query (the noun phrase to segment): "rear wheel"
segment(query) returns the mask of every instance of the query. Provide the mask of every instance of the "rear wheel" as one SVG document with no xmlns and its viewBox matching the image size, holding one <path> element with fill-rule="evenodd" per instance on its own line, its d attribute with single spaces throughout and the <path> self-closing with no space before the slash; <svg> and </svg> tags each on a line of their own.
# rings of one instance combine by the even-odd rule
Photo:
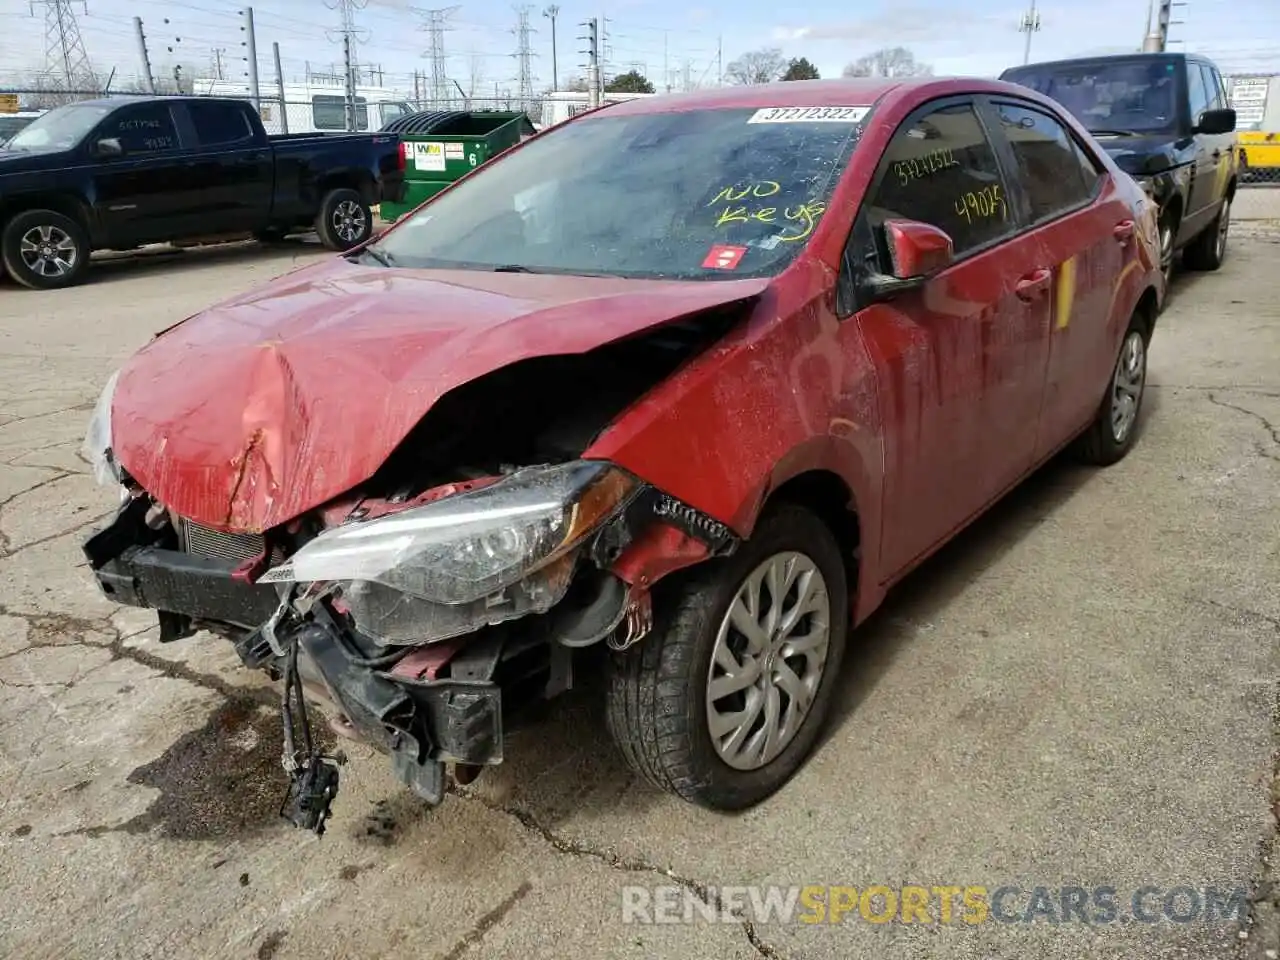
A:
<svg viewBox="0 0 1280 960">
<path fill-rule="evenodd" d="M 347 188 L 339 188 L 330 191 L 323 199 L 316 223 L 316 231 L 323 244 L 330 249 L 342 251 L 354 248 L 367 240 L 372 235 L 373 217 L 371 208 L 357 191 Z"/>
<path fill-rule="evenodd" d="M 1174 246 L 1177 230 L 1177 215 L 1169 210 L 1160 219 L 1158 229 L 1160 246 L 1159 250 L 1160 262 L 1160 268 L 1167 288 L 1172 279 L 1175 257 L 1175 250 Z"/>
<path fill-rule="evenodd" d="M 1076 452 L 1081 461 L 1100 466 L 1115 464 L 1127 454 L 1135 442 L 1137 423 L 1145 390 L 1148 334 L 1144 317 L 1139 313 L 1134 315 L 1125 334 L 1107 391 L 1099 407 L 1095 420 L 1076 443 Z"/>
<path fill-rule="evenodd" d="M 652 784 L 702 806 L 726 810 L 744 809 L 772 795 L 790 779 L 813 748 L 837 684 L 848 629 L 849 603 L 845 566 L 836 540 L 820 518 L 800 507 L 785 503 L 762 517 L 753 536 L 732 557 L 707 563 L 654 598 L 658 621 L 652 634 L 613 659 L 608 694 L 608 727 L 630 766 Z"/>
<path fill-rule="evenodd" d="M 1185 261 L 1189 268 L 1199 271 L 1213 271 L 1220 267 L 1225 258 L 1230 220 L 1231 197 L 1225 197 L 1218 215 L 1210 226 L 1201 232 L 1187 249 Z"/>
<path fill-rule="evenodd" d="M 44 290 L 71 286 L 81 279 L 88 264 L 90 250 L 87 232 L 74 220 L 53 210 L 30 210 L 15 215 L 5 227 L 0 238 L 0 251 L 6 271 L 16 281 L 30 288 Z"/>
</svg>

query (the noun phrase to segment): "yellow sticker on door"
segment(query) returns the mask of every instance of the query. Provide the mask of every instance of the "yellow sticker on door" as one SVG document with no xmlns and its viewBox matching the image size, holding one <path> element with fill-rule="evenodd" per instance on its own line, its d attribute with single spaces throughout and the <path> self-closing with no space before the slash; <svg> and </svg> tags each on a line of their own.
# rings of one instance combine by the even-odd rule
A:
<svg viewBox="0 0 1280 960">
<path fill-rule="evenodd" d="M 1070 322 L 1076 287 L 1077 262 L 1074 256 L 1060 264 L 1056 297 L 1056 328 L 1065 329 Z"/>
<path fill-rule="evenodd" d="M 414 165 L 419 170 L 444 172 L 446 167 L 445 145 L 440 142 L 419 142 L 413 144 Z"/>
</svg>

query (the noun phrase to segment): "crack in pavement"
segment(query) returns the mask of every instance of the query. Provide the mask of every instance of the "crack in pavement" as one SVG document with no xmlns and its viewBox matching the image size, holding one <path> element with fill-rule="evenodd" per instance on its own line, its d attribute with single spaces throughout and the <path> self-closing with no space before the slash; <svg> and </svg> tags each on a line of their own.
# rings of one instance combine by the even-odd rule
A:
<svg viewBox="0 0 1280 960">
<path fill-rule="evenodd" d="M 782 960 L 782 956 L 776 948 L 761 939 L 752 921 L 726 909 L 722 900 L 706 883 L 677 874 L 669 868 L 663 868 L 642 859 L 624 857 L 563 837 L 538 820 L 533 813 L 514 805 L 505 805 L 451 783 L 447 792 L 462 799 L 478 803 L 491 811 L 513 818 L 559 853 L 569 856 L 596 860 L 615 870 L 634 873 L 648 873 L 664 877 L 693 893 L 707 905 L 722 915 L 732 916 L 740 924 L 749 943 L 761 956 L 773 960 Z M 455 958 L 456 954 L 450 953 L 446 959 Z"/>
<path fill-rule="evenodd" d="M 495 907 L 483 914 L 467 933 L 462 936 L 452 948 L 442 955 L 441 960 L 457 960 L 482 940 L 486 933 L 500 922 L 510 911 L 521 900 L 534 888 L 530 881 L 524 881 Z"/>
<path fill-rule="evenodd" d="M 1271 441 L 1276 447 L 1280 449 L 1280 432 L 1266 417 L 1252 410 L 1218 399 L 1213 392 L 1207 392 L 1207 399 L 1214 405 L 1243 414 L 1261 424 L 1269 434 Z M 1256 444 L 1258 455 L 1264 458 L 1280 462 L 1280 455 L 1265 449 L 1262 444 Z"/>
<path fill-rule="evenodd" d="M 1232 614 L 1243 620 L 1262 621 L 1280 632 L 1280 617 L 1275 617 L 1252 609 L 1239 607 L 1216 600 L 1188 595 L 1186 599 L 1193 602 L 1207 605 Z"/>
<path fill-rule="evenodd" d="M 1280 392 L 1259 388 L 1245 386 L 1229 385 L 1209 386 L 1195 385 L 1153 383 L 1148 385 L 1148 389 L 1163 389 L 1175 391 L 1207 392 L 1212 393 L 1241 393 L 1253 396 L 1268 398 L 1280 398 Z"/>
<path fill-rule="evenodd" d="M 96 404 L 96 401 L 83 401 L 71 406 L 40 413 L 6 419 L 0 422 L 0 429 L 16 423 L 23 423 L 29 421 L 71 412 L 87 412 L 92 410 Z"/>
<path fill-rule="evenodd" d="M 26 495 L 62 479 L 76 475 L 75 471 L 57 470 L 55 475 L 40 481 L 35 484 L 14 493 L 0 501 L 0 510 L 2 510 L 19 497 Z M 54 468 L 34 467 L 31 469 L 52 469 Z"/>
<path fill-rule="evenodd" d="M 0 615 L 23 620 L 28 626 L 30 642 L 23 648 L 5 655 L 0 660 L 11 658 L 33 649 L 81 646 L 108 650 L 111 661 L 129 660 L 172 679 L 178 679 L 218 694 L 226 700 L 256 706 L 279 707 L 278 697 L 268 688 L 238 686 L 217 675 L 192 669 L 185 662 L 169 660 L 138 648 L 125 646 L 128 640 L 154 628 L 150 626 L 126 634 L 107 616 L 96 620 L 67 614 L 35 614 L 12 610 L 0 604 Z M 45 641 L 40 638 L 62 633 L 81 638 L 78 642 L 58 643 Z M 86 633 L 102 633 L 112 638 L 108 643 L 99 645 L 82 639 Z"/>
<path fill-rule="evenodd" d="M 60 531 L 20 545 L 15 548 L 10 549 L 10 538 L 0 528 L 0 559 L 6 559 L 14 557 L 28 549 L 53 541 L 77 532 L 88 526 L 95 524 L 114 515 L 117 511 L 113 510 L 81 521 L 70 527 Z"/>
</svg>

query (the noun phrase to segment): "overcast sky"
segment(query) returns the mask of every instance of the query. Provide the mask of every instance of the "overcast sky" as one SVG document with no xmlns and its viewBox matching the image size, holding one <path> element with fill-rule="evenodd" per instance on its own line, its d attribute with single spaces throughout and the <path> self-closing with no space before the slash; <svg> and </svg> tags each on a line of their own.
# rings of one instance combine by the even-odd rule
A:
<svg viewBox="0 0 1280 960">
<path fill-rule="evenodd" d="M 1022 59 L 1024 38 L 1016 28 L 1024 8 L 1015 0 L 970 0 L 962 6 L 921 0 L 865 6 L 830 0 L 785 4 L 756 0 L 713 5 L 707 0 L 606 0 L 595 10 L 574 0 L 563 0 L 557 28 L 560 79 L 582 72 L 582 21 L 592 15 L 604 18 L 605 53 L 614 72 L 638 67 L 661 88 L 664 67 L 677 89 L 686 73 L 694 83 L 716 81 L 718 45 L 722 45 L 724 64 L 753 47 L 778 46 L 789 56 L 808 56 L 825 76 L 837 75 L 845 63 L 878 47 L 906 45 L 939 74 L 993 75 Z M 218 59 L 228 80 L 245 76 L 241 6 L 232 0 L 89 0 L 74 7 L 95 71 L 133 78 L 141 73 L 132 17 L 142 16 L 156 72 L 181 64 L 184 76 L 211 74 Z M 1200 50 L 1214 56 L 1227 73 L 1280 72 L 1280 0 L 1190 0 L 1174 14 L 1187 22 L 1171 29 L 1176 49 Z M 1032 60 L 1138 48 L 1146 22 L 1147 0 L 1048 0 L 1040 8 L 1041 30 L 1032 37 Z M 508 2 L 471 0 L 452 12 L 445 38 L 449 75 L 463 86 L 515 88 L 517 12 Z M 342 57 L 332 29 L 339 25 L 339 13 L 319 0 L 262 0 L 254 6 L 260 70 L 264 83 L 273 76 L 271 42 L 280 42 L 286 76 L 301 79 L 308 63 L 322 70 Z M 430 69 L 422 54 L 430 41 L 409 0 L 370 0 L 355 16 L 362 33 L 358 59 L 383 67 L 386 83 L 412 89 L 411 71 Z M 41 0 L 32 16 L 26 0 L 7 0 L 0 11 L 0 84 L 15 85 L 43 63 L 45 47 Z M 551 84 L 551 23 L 540 6 L 529 7 L 535 90 Z"/>
</svg>

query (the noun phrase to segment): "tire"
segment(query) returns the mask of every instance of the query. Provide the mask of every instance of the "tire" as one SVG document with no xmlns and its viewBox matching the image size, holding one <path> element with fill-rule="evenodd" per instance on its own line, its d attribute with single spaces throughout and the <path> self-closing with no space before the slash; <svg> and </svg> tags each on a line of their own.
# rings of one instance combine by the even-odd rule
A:
<svg viewBox="0 0 1280 960">
<path fill-rule="evenodd" d="M 1165 211 L 1158 220 L 1158 228 L 1160 267 L 1165 282 L 1166 292 L 1172 280 L 1177 254 L 1175 247 L 1178 225 L 1178 218 L 1171 211 Z"/>
<path fill-rule="evenodd" d="M 39 209 L 17 213 L 5 226 L 0 238 L 0 252 L 6 272 L 17 282 L 31 289 L 46 290 L 64 288 L 80 282 L 89 264 L 90 248 L 87 232 L 78 222 L 56 211 Z"/>
<path fill-rule="evenodd" d="M 807 509 L 782 503 L 762 517 L 753 536 L 730 557 L 706 563 L 654 590 L 655 629 L 647 638 L 611 658 L 607 695 L 607 721 L 611 734 L 631 769 L 653 785 L 700 806 L 722 810 L 743 810 L 771 796 L 789 780 L 810 753 L 826 717 L 839 676 L 849 625 L 849 591 L 845 565 L 837 541 L 827 526 Z M 790 740 L 766 762 L 749 769 L 731 767 L 718 750 L 710 732 L 708 683 L 721 626 L 740 590 L 762 565 L 788 556 L 803 568 L 794 584 L 811 583 L 817 573 L 826 587 L 827 649 L 821 671 L 812 675 L 817 689 Z M 776 662 L 770 654 L 765 663 L 795 665 L 792 675 L 807 677 L 805 657 L 798 654 Z M 728 637 L 747 645 L 745 634 L 726 629 Z M 753 684 L 738 693 L 760 695 L 761 691 Z M 815 627 L 822 612 L 806 618 Z M 780 691 L 772 681 L 763 686 Z M 734 704 L 719 700 L 726 710 Z M 788 700 L 778 692 L 776 702 Z M 760 585 L 761 598 L 768 588 Z"/>
<path fill-rule="evenodd" d="M 1188 268 L 1198 271 L 1213 271 L 1218 269 L 1224 261 L 1227 247 L 1227 239 L 1230 223 L 1230 210 L 1232 201 L 1230 197 L 1224 197 L 1219 213 L 1213 222 L 1194 239 L 1184 255 L 1184 262 Z"/>
<path fill-rule="evenodd" d="M 370 206 L 357 191 L 347 188 L 336 188 L 324 196 L 315 224 L 315 229 L 322 243 L 330 249 L 338 251 L 349 250 L 365 242 L 372 235 L 373 215 Z"/>
<path fill-rule="evenodd" d="M 1149 335 L 1146 322 L 1140 313 L 1135 313 L 1126 331 L 1108 386 L 1093 423 L 1077 440 L 1075 450 L 1078 460 L 1096 466 L 1110 466 L 1125 457 L 1136 441 L 1137 423 L 1145 390 Z M 1132 407 L 1124 412 L 1126 396 L 1132 398 Z M 1123 430 L 1116 425 L 1123 422 Z"/>
</svg>

